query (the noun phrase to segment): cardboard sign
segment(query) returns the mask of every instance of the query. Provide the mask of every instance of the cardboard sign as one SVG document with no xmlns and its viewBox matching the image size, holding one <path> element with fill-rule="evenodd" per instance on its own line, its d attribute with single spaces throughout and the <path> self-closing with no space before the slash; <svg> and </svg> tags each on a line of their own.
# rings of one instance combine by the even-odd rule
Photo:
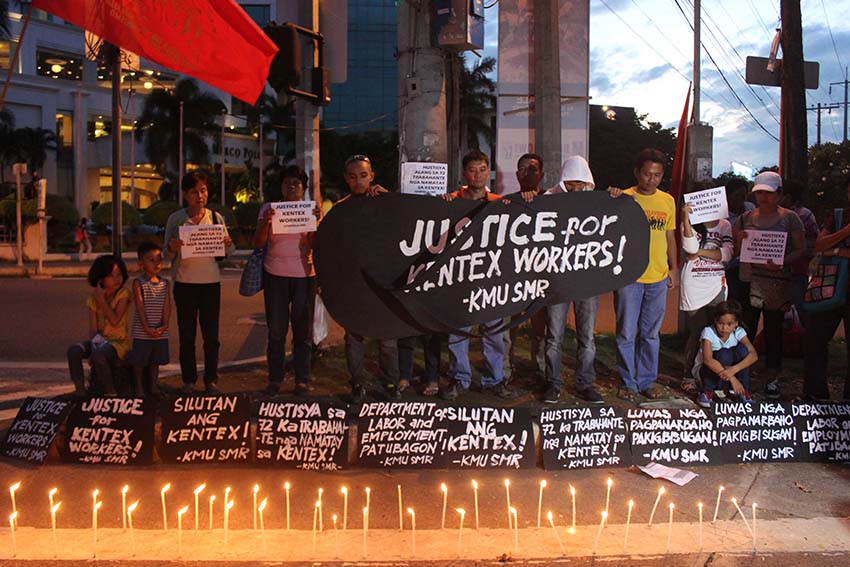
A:
<svg viewBox="0 0 850 567">
<path fill-rule="evenodd" d="M 58 401 L 49 399 L 28 397 L 25 401 L 12 423 L 0 450 L 0 455 L 11 458 L 38 464 L 43 463 L 61 425 L 65 420 L 72 407 L 70 402 Z"/>
<path fill-rule="evenodd" d="M 721 402 L 712 405 L 720 450 L 723 463 L 772 462 L 796 462 L 800 449 L 798 436 L 790 406 L 785 404 L 765 402 L 761 403 Z"/>
<path fill-rule="evenodd" d="M 631 466 L 631 457 L 626 428 L 625 413 L 622 409 L 610 407 L 578 407 L 574 408 L 544 409 L 540 415 L 540 421 L 544 467 L 548 469 L 575 469 Z"/>
<path fill-rule="evenodd" d="M 627 422 L 633 462 L 639 465 L 655 462 L 676 467 L 717 464 L 719 460 L 719 452 L 717 446 L 717 432 L 714 425 L 714 420 L 705 409 L 683 409 L 635 408 L 627 410 Z"/>
<path fill-rule="evenodd" d="M 800 453 L 800 460 L 818 462 L 823 461 L 850 462 L 850 403 L 834 403 L 812 404 L 801 403 L 790 406 L 799 433 L 802 449 Z"/>
<path fill-rule="evenodd" d="M 785 252 L 788 233 L 776 231 L 761 231 L 748 229 L 746 237 L 742 240 L 740 257 L 740 261 L 749 263 L 760 264 L 767 264 L 769 259 L 775 264 L 782 265 L 784 261 Z"/>
<path fill-rule="evenodd" d="M 180 249 L 180 255 L 182 259 L 201 257 L 212 257 L 223 256 L 227 253 L 224 241 L 225 230 L 223 225 L 184 225 L 179 227 L 179 238 L 183 243 Z"/>
<path fill-rule="evenodd" d="M 648 260 L 649 230 L 645 212 L 629 197 L 615 199 L 602 192 L 556 194 L 527 203 L 513 199 L 511 204 L 454 199 L 451 203 L 428 197 L 385 194 L 375 198 L 346 200 L 333 208 L 317 230 L 314 257 L 324 302 L 334 319 L 351 333 L 383 338 L 397 338 L 458 329 L 540 309 L 548 305 L 594 296 L 634 282 L 644 271 Z"/>
<path fill-rule="evenodd" d="M 362 404 L 358 416 L 359 464 L 364 467 L 407 468 L 510 468 L 533 467 L 535 463 L 534 439 L 529 411 L 524 408 L 505 408 L 442 406 L 434 402 L 379 402 Z"/>
<path fill-rule="evenodd" d="M 251 460 L 250 439 L 250 401 L 246 394 L 223 394 L 215 396 L 180 396 L 169 399 L 163 404 L 162 413 L 160 455 L 163 461 L 173 463 L 243 463 Z"/>
<path fill-rule="evenodd" d="M 689 220 L 692 225 L 699 224 L 705 222 L 723 219 L 727 219 L 729 215 L 725 186 L 713 188 L 690 193 L 683 195 L 684 202 L 691 206 L 692 211 L 689 215 Z"/>
<path fill-rule="evenodd" d="M 430 196 L 441 195 L 447 193 L 448 179 L 448 164 L 440 163 L 412 162 L 401 163 L 401 193 Z"/>
<path fill-rule="evenodd" d="M 348 431 L 345 408 L 322 399 L 322 401 L 290 402 L 265 401 L 260 403 L 256 440 L 256 461 L 286 468 L 326 471 L 346 469 L 348 464 Z"/>
<path fill-rule="evenodd" d="M 151 398 L 91 398 L 82 402 L 74 408 L 68 419 L 65 447 L 60 452 L 66 462 L 101 464 L 118 464 L 125 465 L 148 464 L 152 461 L 154 437 L 155 414 L 156 406 Z"/>
<path fill-rule="evenodd" d="M 274 211 L 272 226 L 272 234 L 297 234 L 316 231 L 317 221 L 314 213 L 315 201 L 287 201 L 272 203 L 270 205 Z"/>
</svg>

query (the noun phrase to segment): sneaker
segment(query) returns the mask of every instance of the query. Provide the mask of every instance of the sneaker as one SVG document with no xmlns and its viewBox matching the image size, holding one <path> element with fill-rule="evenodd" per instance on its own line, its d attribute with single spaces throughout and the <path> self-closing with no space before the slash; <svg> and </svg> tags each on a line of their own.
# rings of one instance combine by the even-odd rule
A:
<svg viewBox="0 0 850 567">
<path fill-rule="evenodd" d="M 205 392 L 210 395 L 217 395 L 222 393 L 216 382 L 210 382 L 205 384 Z"/>
<path fill-rule="evenodd" d="M 776 400 L 781 398 L 781 393 L 778 380 L 774 380 L 766 384 L 765 390 L 765 394 L 767 398 L 772 400 Z"/>
<path fill-rule="evenodd" d="M 498 383 L 496 385 L 484 388 L 483 389 L 484 392 L 490 393 L 502 399 L 515 399 L 518 395 L 517 391 L 508 387 L 503 383 Z"/>
<path fill-rule="evenodd" d="M 745 390 L 744 394 L 740 396 L 737 396 L 739 402 L 747 403 L 749 404 L 754 403 L 754 401 L 751 396 L 750 392 L 747 390 Z"/>
<path fill-rule="evenodd" d="M 640 402 L 641 400 L 640 394 L 636 391 L 622 386 L 618 390 L 618 398 L 636 404 Z"/>
<path fill-rule="evenodd" d="M 457 399 L 463 389 L 459 382 L 452 380 L 446 388 L 440 392 L 440 397 L 447 401 L 453 401 Z"/>
<path fill-rule="evenodd" d="M 550 386 L 546 391 L 543 397 L 543 402 L 548 404 L 552 404 L 557 403 L 560 399 L 561 389 L 555 386 Z"/>
<path fill-rule="evenodd" d="M 696 403 L 700 406 L 704 408 L 710 408 L 712 403 L 713 397 L 713 392 L 709 391 L 700 392 L 697 398 Z"/>
<path fill-rule="evenodd" d="M 363 386 L 356 386 L 352 388 L 351 400 L 352 398 L 352 403 L 358 404 L 366 402 L 368 396 L 366 390 Z"/>
<path fill-rule="evenodd" d="M 269 396 L 273 396 L 278 394 L 280 390 L 280 383 L 276 382 L 270 382 L 267 386 L 264 391 L 264 395 Z"/>
<path fill-rule="evenodd" d="M 183 384 L 181 388 L 181 394 L 191 394 L 195 392 L 195 387 L 194 383 L 183 383 Z"/>
<path fill-rule="evenodd" d="M 662 388 L 655 383 L 653 383 L 649 386 L 640 392 L 641 394 L 650 400 L 657 399 L 664 397 L 664 392 Z"/>
<path fill-rule="evenodd" d="M 600 393 L 592 386 L 585 388 L 576 390 L 576 396 L 590 403 L 596 404 L 600 404 L 604 403 L 604 400 Z"/>
</svg>

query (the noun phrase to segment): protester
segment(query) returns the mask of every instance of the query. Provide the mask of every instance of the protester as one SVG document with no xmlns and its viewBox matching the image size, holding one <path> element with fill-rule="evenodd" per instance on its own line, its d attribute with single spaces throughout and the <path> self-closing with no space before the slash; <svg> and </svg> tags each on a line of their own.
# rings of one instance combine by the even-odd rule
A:
<svg viewBox="0 0 850 567">
<path fill-rule="evenodd" d="M 441 344 L 445 337 L 434 333 L 418 336 L 406 337 L 398 340 L 397 346 L 399 355 L 399 391 L 404 392 L 414 383 L 418 381 L 413 375 L 414 359 L 414 353 L 417 342 L 422 345 L 424 360 L 424 374 L 421 378 L 426 382 L 422 394 L 428 396 L 438 395 L 439 389 L 439 376 L 441 352 Z"/>
<path fill-rule="evenodd" d="M 621 381 L 620 397 L 636 402 L 638 392 L 651 400 L 664 395 L 657 383 L 660 331 L 666 309 L 667 290 L 673 287 L 676 266 L 675 221 L 676 206 L 672 196 L 657 189 L 663 177 L 666 156 L 657 149 L 644 149 L 638 154 L 634 169 L 637 185 L 625 190 L 609 187 L 609 194 L 616 196 L 623 194 L 633 197 L 645 212 L 650 228 L 649 258 L 647 268 L 637 281 L 614 292 L 614 298 L 617 321 L 617 341 L 618 364 Z"/>
<path fill-rule="evenodd" d="M 93 291 L 86 301 L 88 312 L 88 339 L 74 344 L 68 348 L 67 355 L 70 375 L 75 388 L 75 396 L 86 396 L 85 381 L 82 360 L 88 358 L 103 394 L 107 396 L 115 396 L 114 371 L 117 362 L 125 358 L 130 347 L 127 325 L 129 317 L 128 308 L 131 302 L 131 294 L 124 286 L 128 276 L 126 266 L 121 258 L 111 255 L 106 255 L 96 258 L 89 270 L 87 280 Z"/>
<path fill-rule="evenodd" d="M 740 215 L 755 208 L 755 204 L 747 199 L 749 184 L 743 177 L 734 176 L 726 183 L 725 187 L 729 212 L 728 220 L 731 226 L 734 226 L 737 219 Z M 733 252 L 733 256 L 726 265 L 725 273 L 729 299 L 736 299 L 742 306 L 748 302 L 749 294 L 749 284 L 740 281 L 739 272 L 739 262 L 738 255 Z"/>
<path fill-rule="evenodd" d="M 366 155 L 353 155 L 346 160 L 344 166 L 344 179 L 350 191 L 349 195 L 339 200 L 335 206 L 342 206 L 351 201 L 385 193 L 387 191 L 374 183 L 375 173 L 372 168 L 371 160 Z M 365 388 L 364 361 L 364 345 L 365 337 L 345 330 L 345 350 L 348 369 L 350 375 L 352 391 L 352 402 L 359 403 L 365 401 L 368 395 Z M 399 359 L 397 339 L 377 339 L 379 343 L 379 355 L 380 379 L 388 397 L 393 400 L 401 399 L 399 387 Z"/>
<path fill-rule="evenodd" d="M 749 369 L 758 359 L 756 351 L 743 328 L 739 326 L 742 306 L 735 300 L 717 303 L 714 310 L 714 323 L 704 328 L 700 337 L 701 346 L 696 358 L 694 362 L 694 372 L 700 375 L 704 385 L 696 403 L 703 407 L 710 407 L 716 391 L 728 389 L 722 385 L 725 381 L 740 401 L 752 402 L 749 390 Z"/>
<path fill-rule="evenodd" d="M 801 204 L 803 193 L 805 188 L 803 184 L 797 181 L 789 180 L 782 187 L 783 196 L 780 204 L 784 207 L 794 211 L 800 219 L 804 229 L 805 251 L 791 267 L 791 284 L 792 302 L 799 316 L 804 328 L 808 326 L 807 321 L 808 315 L 803 309 L 804 297 L 808 282 L 809 265 L 815 255 L 815 246 L 820 230 L 816 217 L 811 210 Z"/>
<path fill-rule="evenodd" d="M 88 230 L 88 219 L 83 216 L 74 231 L 74 242 L 78 244 L 78 255 L 82 258 L 84 253 L 87 255 L 92 253 L 92 245 Z"/>
<path fill-rule="evenodd" d="M 215 257 L 202 257 L 182 258 L 183 241 L 179 237 L 179 226 L 222 225 L 224 232 L 223 241 L 228 255 L 235 250 L 222 216 L 218 213 L 206 208 L 208 199 L 207 176 L 203 171 L 193 171 L 184 175 L 180 183 L 186 207 L 171 214 L 167 220 L 164 238 L 167 248 L 167 256 L 171 258 L 174 283 L 174 300 L 177 312 L 180 360 L 184 394 L 193 392 L 197 377 L 195 342 L 198 323 L 203 337 L 204 365 L 204 384 L 207 393 L 218 393 L 219 322 L 221 289 L 219 268 Z"/>
<path fill-rule="evenodd" d="M 148 369 L 149 391 L 152 396 L 161 397 L 158 385 L 159 366 L 169 363 L 169 350 L 168 331 L 171 308 L 169 292 L 170 282 L 159 275 L 162 268 L 162 249 L 157 243 L 145 242 L 138 247 L 137 253 L 142 274 L 133 281 L 133 296 L 135 311 L 132 328 L 133 345 L 128 358 L 133 367 L 135 390 L 135 395 L 142 398 L 145 394 L 143 380 L 146 368 Z"/>
<path fill-rule="evenodd" d="M 760 317 L 764 316 L 764 330 L 766 361 L 766 380 L 765 393 L 769 399 L 781 398 L 780 384 L 783 347 L 783 316 L 791 307 L 791 267 L 805 252 L 803 226 L 799 218 L 793 211 L 780 207 L 782 178 L 777 173 L 769 171 L 757 175 L 752 190 L 756 197 L 758 207 L 741 215 L 733 228 L 736 254 L 740 254 L 742 242 L 750 230 L 785 232 L 787 236 L 784 258 L 782 265 L 769 261 L 765 264 L 740 262 L 740 277 L 743 282 L 749 282 L 749 300 L 743 304 L 743 321 L 750 338 L 754 343 Z"/>
<path fill-rule="evenodd" d="M 842 398 L 846 401 L 850 401 L 850 336 L 850 310 L 850 294 L 847 294 L 844 304 L 824 312 L 809 312 L 805 338 L 805 353 L 803 397 L 808 401 L 828 400 L 830 396 L 827 383 L 828 353 L 829 343 L 833 337 L 839 324 L 844 321 L 846 359 L 844 388 Z M 814 248 L 818 254 L 835 257 L 850 258 L 850 208 L 839 209 L 842 218 L 839 231 L 835 229 L 835 213 L 829 215 L 825 218 Z M 848 199 L 850 201 L 850 178 L 848 178 L 846 188 Z"/>
<path fill-rule="evenodd" d="M 497 331 L 504 323 L 499 319 L 479 325 L 486 372 L 481 377 L 482 389 L 504 399 L 516 398 L 516 392 L 506 386 L 504 370 L 504 342 L 503 331 Z M 488 157 L 477 149 L 467 153 L 462 159 L 463 176 L 467 183 L 457 191 L 443 196 L 445 200 L 464 199 L 483 202 L 484 203 L 499 200 L 499 196 L 490 192 L 487 186 L 490 175 L 490 166 Z M 448 375 L 450 383 L 442 393 L 442 397 L 447 400 L 455 400 L 462 391 L 468 390 L 471 382 L 471 367 L 469 359 L 469 351 L 471 327 L 465 327 L 457 330 L 461 333 L 450 333 L 448 346 L 450 357 Z"/>
<path fill-rule="evenodd" d="M 696 355 L 700 341 L 700 333 L 714 318 L 713 308 L 727 298 L 724 264 L 732 258 L 734 251 L 731 224 L 725 219 L 705 222 L 692 226 L 689 217 L 692 212 L 690 205 L 684 205 L 681 212 L 682 216 L 681 226 L 682 248 L 687 257 L 681 269 L 680 286 L 680 310 L 686 314 L 687 322 L 687 339 L 685 347 L 685 358 L 687 362 L 681 386 L 684 392 L 694 395 L 699 391 L 697 385 L 698 375 L 693 373 L 689 367 Z"/>
<path fill-rule="evenodd" d="M 576 395 L 583 400 L 593 403 L 602 403 L 603 399 L 594 386 L 595 376 L 594 363 L 596 350 L 594 335 L 598 304 L 598 295 L 587 298 L 572 301 L 575 318 L 577 347 L 576 387 Z M 563 338 L 565 325 L 570 303 L 564 303 L 549 306 L 546 310 L 545 365 L 545 374 L 547 386 L 543 399 L 544 403 L 556 403 L 559 399 L 564 383 L 562 372 Z M 571 192 L 592 191 L 595 187 L 593 176 L 585 159 L 579 156 L 569 156 L 563 164 L 559 184 L 545 192 L 548 196 Z"/>
<path fill-rule="evenodd" d="M 295 378 L 294 393 L 301 394 L 310 391 L 312 335 L 312 319 L 316 290 L 316 280 L 312 257 L 314 232 L 291 234 L 274 234 L 275 211 L 270 204 L 277 201 L 303 201 L 308 181 L 306 173 L 299 166 L 291 165 L 283 170 L 281 188 L 268 195 L 269 201 L 261 207 L 253 243 L 255 248 L 264 248 L 263 277 L 264 300 L 268 333 L 267 356 L 269 382 L 265 393 L 271 396 L 278 393 L 285 374 L 286 340 L 288 330 L 291 324 Z M 317 207 L 313 212 L 319 219 L 320 211 Z"/>
</svg>

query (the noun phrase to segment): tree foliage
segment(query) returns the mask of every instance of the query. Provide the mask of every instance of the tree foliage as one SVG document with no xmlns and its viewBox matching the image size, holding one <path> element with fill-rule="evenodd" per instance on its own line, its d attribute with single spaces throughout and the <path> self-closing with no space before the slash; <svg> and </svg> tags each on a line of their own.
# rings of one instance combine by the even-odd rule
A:
<svg viewBox="0 0 850 567">
<path fill-rule="evenodd" d="M 834 208 L 848 206 L 847 189 L 850 179 L 850 140 L 840 143 L 826 143 L 812 146 L 809 150 L 809 157 L 808 186 L 803 202 L 819 216 L 822 211 Z"/>
<path fill-rule="evenodd" d="M 396 188 L 399 171 L 398 152 L 398 132 L 371 131 L 354 133 L 341 133 L 332 130 L 321 133 L 320 148 L 322 163 L 322 183 L 337 188 L 341 195 L 347 194 L 348 190 L 344 180 L 344 162 L 350 155 L 363 154 L 369 157 L 376 175 L 375 182 L 389 189 Z"/>
</svg>

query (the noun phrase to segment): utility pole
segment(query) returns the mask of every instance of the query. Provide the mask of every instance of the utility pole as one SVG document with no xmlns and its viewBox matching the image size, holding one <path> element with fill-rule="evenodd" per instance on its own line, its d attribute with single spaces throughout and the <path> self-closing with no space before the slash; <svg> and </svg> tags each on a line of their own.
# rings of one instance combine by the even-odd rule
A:
<svg viewBox="0 0 850 567">
<path fill-rule="evenodd" d="M 805 184 L 807 177 L 807 122 L 805 98 L 805 82 L 801 14 L 800 0 L 781 0 L 781 15 L 782 23 L 781 42 L 783 57 L 781 70 L 780 171 L 785 181 L 794 180 Z"/>
<path fill-rule="evenodd" d="M 321 206 L 320 177 L 321 173 L 320 156 L 319 107 L 308 100 L 299 98 L 295 100 L 296 118 L 296 162 L 307 174 L 312 185 L 313 193 L 313 200 Z M 319 32 L 319 0 L 300 0 L 300 16 L 299 20 L 304 26 L 317 33 Z M 308 68 L 313 68 L 319 65 L 318 49 L 310 49 Z M 278 101 L 283 104 L 289 95 L 279 94 Z M 308 90 L 313 91 L 312 82 Z M 314 79 L 311 74 L 310 80 Z"/>
<path fill-rule="evenodd" d="M 831 110 L 839 108 L 840 105 L 838 103 L 834 103 L 827 105 L 823 105 L 820 103 L 816 103 L 818 105 L 806 108 L 809 111 L 817 111 L 817 140 L 816 142 L 819 146 L 821 143 L 821 111 L 827 111 L 831 113 Z"/>
<path fill-rule="evenodd" d="M 847 142 L 848 132 L 848 104 L 848 82 L 848 71 L 845 67 L 845 81 L 830 83 L 829 88 L 830 96 L 831 94 L 832 86 L 837 85 L 844 85 L 844 102 L 837 105 L 845 107 L 844 108 L 843 131 L 842 140 Z"/>
<path fill-rule="evenodd" d="M 534 134 L 535 152 L 542 157 L 545 166 L 552 175 L 557 176 L 562 162 L 561 149 L 561 96 L 559 32 L 559 0 L 534 0 L 534 35 L 535 39 L 534 52 Z M 550 176 L 549 183 L 558 179 Z"/>
<path fill-rule="evenodd" d="M 701 70 L 701 0 L 694 0 L 693 4 L 694 8 L 694 40 L 693 71 L 693 120 L 694 124 L 699 124 L 700 120 L 700 96 L 701 90 L 700 86 Z"/>
<path fill-rule="evenodd" d="M 693 187 L 695 183 L 709 181 L 713 176 L 713 129 L 710 125 L 702 123 L 700 118 L 701 40 L 701 0 L 694 0 L 693 73 L 693 90 L 694 94 L 692 115 L 693 119 L 687 127 L 686 168 L 686 187 Z M 684 323 L 680 322 L 680 327 Z M 680 190 L 685 191 L 684 187 Z"/>
<path fill-rule="evenodd" d="M 118 46 L 111 45 L 109 50 L 111 54 L 112 78 L 112 192 L 112 254 L 120 259 L 122 251 L 122 194 L 121 189 L 122 167 L 122 128 L 121 83 L 122 76 L 121 51 Z"/>
</svg>

